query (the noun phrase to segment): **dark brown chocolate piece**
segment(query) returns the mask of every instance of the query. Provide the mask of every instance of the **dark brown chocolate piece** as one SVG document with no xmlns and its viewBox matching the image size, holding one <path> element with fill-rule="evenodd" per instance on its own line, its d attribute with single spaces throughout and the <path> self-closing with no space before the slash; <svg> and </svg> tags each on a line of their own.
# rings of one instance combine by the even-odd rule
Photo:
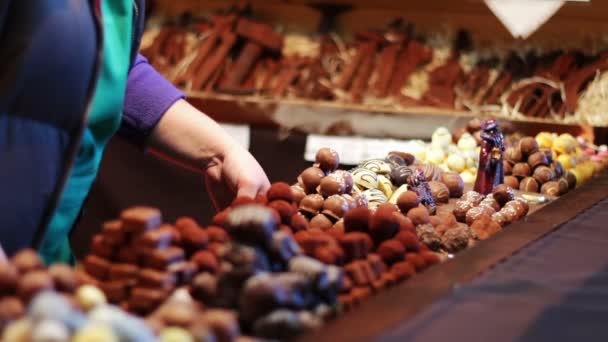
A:
<svg viewBox="0 0 608 342">
<path fill-rule="evenodd" d="M 154 250 L 145 252 L 143 256 L 142 261 L 144 266 L 160 270 L 164 270 L 172 264 L 184 260 L 185 254 L 183 249 L 175 246 L 171 246 L 162 250 Z"/>
<path fill-rule="evenodd" d="M 169 272 L 165 271 L 160 271 L 153 269 L 142 269 L 137 275 L 137 282 L 138 286 L 148 288 L 157 288 L 165 290 L 170 290 L 174 288 L 176 284 L 176 279 L 175 275 Z"/>
<path fill-rule="evenodd" d="M 137 239 L 137 245 L 142 248 L 161 249 L 165 248 L 171 245 L 173 234 L 173 230 L 162 228 L 157 229 L 149 231 L 145 233 Z"/>
<path fill-rule="evenodd" d="M 115 247 L 114 247 L 106 241 L 104 236 L 100 234 L 96 234 L 92 239 L 91 248 L 91 253 L 92 253 L 100 257 L 105 259 L 110 260 L 114 258 L 115 251 Z"/>
<path fill-rule="evenodd" d="M 109 267 L 109 280 L 117 280 L 136 279 L 139 271 L 138 267 L 136 265 L 127 263 L 119 263 L 115 264 L 111 264 Z"/>
<path fill-rule="evenodd" d="M 106 260 L 102 258 L 98 257 L 94 255 L 90 255 L 85 258 L 84 263 L 84 267 L 87 273 L 99 280 L 104 280 L 108 278 L 109 274 L 110 263 Z"/>
<path fill-rule="evenodd" d="M 124 231 L 136 234 L 139 234 L 156 228 L 160 226 L 162 222 L 162 217 L 159 209 L 147 207 L 133 207 L 123 211 L 121 214 L 121 219 L 123 223 L 123 227 Z"/>
<path fill-rule="evenodd" d="M 532 154 L 528 157 L 528 163 L 533 170 L 540 166 L 548 166 L 549 162 L 545 154 L 544 153 L 539 151 Z"/>
<path fill-rule="evenodd" d="M 514 199 L 515 195 L 513 189 L 509 186 L 504 184 L 500 184 L 494 188 L 493 194 L 492 194 L 494 199 L 498 202 L 501 207 L 505 205 L 508 202 Z"/>
<path fill-rule="evenodd" d="M 226 222 L 226 230 L 235 241 L 242 243 L 260 246 L 266 246 L 272 239 L 273 232 L 277 230 L 279 223 L 272 209 L 255 204 L 250 205 L 245 205 L 232 209 L 228 215 Z"/>
<path fill-rule="evenodd" d="M 441 181 L 448 187 L 450 197 L 457 198 L 462 197 L 464 187 L 464 183 L 461 176 L 456 172 L 443 172 L 441 177 Z"/>
<path fill-rule="evenodd" d="M 312 194 L 316 192 L 316 190 L 325 174 L 322 169 L 313 166 L 306 169 L 299 175 L 298 180 L 299 183 L 307 194 Z"/>
</svg>

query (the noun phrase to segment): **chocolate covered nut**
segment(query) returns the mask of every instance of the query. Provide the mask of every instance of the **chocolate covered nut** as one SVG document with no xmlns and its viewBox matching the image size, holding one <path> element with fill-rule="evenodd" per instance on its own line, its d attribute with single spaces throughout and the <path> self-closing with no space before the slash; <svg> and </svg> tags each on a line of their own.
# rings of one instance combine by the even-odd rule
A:
<svg viewBox="0 0 608 342">
<path fill-rule="evenodd" d="M 0 262 L 0 297 L 14 294 L 16 290 L 18 281 L 18 272 L 16 268 L 12 263 L 4 262 Z"/>
<path fill-rule="evenodd" d="M 415 267 L 410 263 L 406 261 L 401 261 L 403 262 L 399 262 L 392 265 L 390 271 L 395 277 L 397 281 L 403 281 L 410 278 L 411 277 L 416 273 Z"/>
<path fill-rule="evenodd" d="M 325 197 L 328 197 L 334 195 L 340 195 L 345 193 L 346 189 L 346 184 L 344 178 L 334 173 L 332 173 L 322 179 L 317 189 L 318 193 Z"/>
<path fill-rule="evenodd" d="M 100 282 L 99 285 L 100 288 L 104 293 L 108 301 L 112 303 L 119 303 L 127 299 L 129 294 L 129 285 L 125 281 L 117 280 L 109 281 Z"/>
<path fill-rule="evenodd" d="M 416 231 L 419 241 L 428 247 L 433 250 L 438 250 L 441 246 L 441 238 L 438 234 L 433 226 L 429 224 L 423 224 L 416 227 Z"/>
<path fill-rule="evenodd" d="M 377 251 L 382 259 L 386 264 L 391 265 L 404 259 L 406 250 L 404 246 L 396 239 L 392 239 L 382 242 L 379 247 Z"/>
<path fill-rule="evenodd" d="M 444 183 L 437 181 L 431 181 L 428 183 L 431 193 L 431 194 L 437 203 L 446 203 L 449 201 L 450 195 L 449 189 Z"/>
<path fill-rule="evenodd" d="M 282 182 L 276 182 L 271 185 L 266 195 L 269 202 L 276 200 L 283 200 L 292 203 L 294 200 L 292 189 L 289 184 Z"/>
<path fill-rule="evenodd" d="M 324 203 L 324 199 L 321 195 L 317 194 L 310 194 L 303 198 L 300 204 L 299 209 L 303 214 L 307 214 L 313 216 L 317 214 L 322 208 Z"/>
<path fill-rule="evenodd" d="M 107 242 L 112 245 L 115 246 L 125 243 L 126 239 L 126 235 L 123 229 L 121 220 L 112 220 L 103 223 L 102 228 L 102 234 Z"/>
<path fill-rule="evenodd" d="M 545 154 L 539 151 L 532 154 L 528 157 L 528 163 L 532 169 L 536 169 L 537 167 L 542 165 L 544 166 L 548 166 L 549 162 Z"/>
<path fill-rule="evenodd" d="M 521 162 L 523 158 L 522 152 L 519 146 L 512 146 L 508 148 L 507 148 L 504 153 L 505 159 L 513 164 L 515 164 Z"/>
<path fill-rule="evenodd" d="M 528 163 L 518 163 L 513 166 L 512 173 L 512 175 L 518 178 L 518 179 L 522 179 L 531 175 L 531 169 Z"/>
<path fill-rule="evenodd" d="M 552 196 L 559 196 L 560 194 L 560 187 L 557 181 L 550 181 L 545 183 L 541 186 L 541 193 Z"/>
<path fill-rule="evenodd" d="M 539 187 L 538 183 L 535 178 L 531 177 L 527 177 L 521 180 L 519 189 L 522 191 L 527 192 L 537 192 L 539 191 Z"/>
<path fill-rule="evenodd" d="M 539 147 L 538 143 L 534 137 L 525 137 L 520 140 L 519 144 L 521 151 L 523 155 L 528 156 L 538 151 L 539 151 Z"/>
<path fill-rule="evenodd" d="M 486 196 L 479 205 L 480 206 L 487 206 L 491 208 L 495 211 L 499 211 L 501 207 L 501 206 L 497 200 L 495 199 L 493 194 L 490 194 Z"/>
<path fill-rule="evenodd" d="M 464 200 L 459 200 L 454 204 L 453 214 L 459 222 L 465 222 L 466 220 L 466 215 L 469 210 L 475 206 L 472 202 Z"/>
<path fill-rule="evenodd" d="M 43 269 L 44 265 L 37 252 L 31 249 L 25 249 L 16 253 L 11 259 L 11 263 L 15 266 L 19 273 L 23 274 L 31 271 L 36 270 Z"/>
<path fill-rule="evenodd" d="M 29 272 L 22 276 L 18 283 L 17 288 L 17 294 L 23 301 L 28 302 L 33 296 L 39 292 L 47 290 L 53 290 L 54 286 L 53 281 L 50 275 L 46 271 L 42 270 L 34 270 Z"/>
<path fill-rule="evenodd" d="M 354 183 L 358 188 L 363 190 L 366 189 L 375 189 L 378 184 L 378 175 L 374 172 L 368 169 L 362 168 L 357 168 L 353 170 L 352 169 L 351 173 Z"/>
<path fill-rule="evenodd" d="M 143 248 L 160 249 L 165 248 L 171 245 L 173 233 L 170 229 L 159 228 L 154 230 L 148 231 L 142 234 L 137 240 L 137 246 Z"/>
<path fill-rule="evenodd" d="M 73 293 L 79 285 L 79 282 L 76 275 L 71 267 L 65 264 L 56 263 L 50 266 L 48 270 L 57 290 L 68 293 Z"/>
<path fill-rule="evenodd" d="M 325 177 L 325 173 L 320 168 L 312 166 L 306 169 L 299 175 L 298 180 L 299 183 L 303 188 L 306 193 L 309 194 L 315 193 L 317 188 L 320 184 L 323 177 Z"/>
<path fill-rule="evenodd" d="M 514 199 L 515 195 L 513 189 L 507 185 L 503 184 L 500 184 L 494 188 L 493 194 L 493 198 L 498 202 L 501 207 L 503 206 L 508 202 Z"/>
<path fill-rule="evenodd" d="M 419 206 L 420 202 L 419 196 L 416 192 L 408 190 L 400 195 L 396 203 L 399 208 L 403 214 L 408 214 L 409 210 L 415 208 Z"/>
<path fill-rule="evenodd" d="M 554 174 L 552 170 L 548 167 L 543 165 L 542 166 L 538 166 L 534 171 L 533 176 L 536 181 L 541 185 L 554 179 Z"/>
<path fill-rule="evenodd" d="M 518 219 L 523 217 L 528 213 L 529 207 L 529 206 L 526 200 L 522 198 L 517 198 L 514 200 L 509 202 L 504 206 L 506 207 L 510 207 L 516 210 Z"/>
<path fill-rule="evenodd" d="M 346 255 L 346 260 L 352 260 L 365 258 L 369 252 L 372 244 L 371 240 L 367 234 L 359 232 L 350 232 L 352 233 L 347 233 L 339 239 L 340 246 L 342 247 Z"/>
<path fill-rule="evenodd" d="M 334 224 L 326 215 L 322 214 L 317 214 L 311 219 L 310 224 L 310 228 L 313 229 L 319 229 L 323 231 L 325 231 L 331 228 Z"/>
<path fill-rule="evenodd" d="M 110 265 L 108 261 L 94 255 L 90 255 L 85 258 L 84 263 L 84 267 L 87 273 L 99 280 L 103 280 L 108 278 Z"/>
<path fill-rule="evenodd" d="M 175 275 L 169 272 L 165 271 L 160 271 L 153 269 L 142 269 L 137 276 L 137 286 L 147 288 L 157 288 L 165 290 L 169 290 L 173 289 L 176 285 L 177 281 Z"/>
<path fill-rule="evenodd" d="M 198 267 L 194 262 L 186 261 L 181 261 L 171 264 L 167 269 L 167 271 L 174 275 L 176 279 L 178 284 L 189 284 L 198 271 Z"/>
<path fill-rule="evenodd" d="M 217 258 L 214 254 L 209 251 L 203 250 L 204 251 L 199 251 L 194 254 L 191 259 L 198 267 L 199 271 L 204 272 L 208 272 L 213 274 L 217 273 L 219 268 L 219 264 Z"/>
<path fill-rule="evenodd" d="M 301 201 L 306 195 L 306 193 L 301 185 L 297 184 L 295 184 L 290 187 L 292 195 L 293 201 L 298 207 Z"/>
<path fill-rule="evenodd" d="M 130 233 L 139 234 L 156 228 L 160 226 L 162 222 L 162 217 L 159 209 L 141 206 L 139 207 L 134 207 L 124 210 L 121 214 L 121 218 L 124 231 Z"/>
<path fill-rule="evenodd" d="M 503 227 L 510 223 L 504 215 L 502 211 L 501 211 L 494 213 L 491 217 L 492 221 L 496 222 L 497 223 L 502 227 Z"/>
<path fill-rule="evenodd" d="M 514 176 L 505 176 L 504 179 L 504 184 L 509 186 L 514 189 L 519 189 L 519 180 Z"/>
<path fill-rule="evenodd" d="M 407 216 L 412 222 L 415 226 L 429 223 L 430 221 L 430 217 L 429 212 L 427 208 L 421 205 L 417 207 L 409 210 L 407 214 Z"/>
<path fill-rule="evenodd" d="M 213 301 L 217 294 L 217 278 L 209 273 L 200 273 L 194 277 L 190 287 L 191 295 L 196 299 L 203 302 L 205 305 L 209 305 L 213 303 Z"/>
<path fill-rule="evenodd" d="M 104 236 L 100 234 L 96 234 L 92 240 L 91 249 L 91 253 L 92 253 L 102 258 L 110 260 L 114 258 L 115 247 L 106 242 Z"/>
<path fill-rule="evenodd" d="M 345 232 L 351 232 L 355 231 L 364 232 L 369 232 L 369 226 L 372 214 L 370 210 L 366 206 L 362 206 L 351 210 L 346 213 L 344 217 L 344 226 Z"/>
<path fill-rule="evenodd" d="M 349 204 L 344 197 L 337 195 L 332 195 L 325 200 L 323 205 L 323 209 L 322 213 L 325 215 L 337 220 L 341 218 L 348 212 L 350 208 Z"/>
<path fill-rule="evenodd" d="M 145 252 L 143 256 L 142 261 L 144 266 L 160 270 L 164 270 L 170 265 L 177 262 L 184 260 L 185 256 L 184 250 L 175 246 L 171 246 L 167 248 L 162 250 L 154 250 Z"/>
<path fill-rule="evenodd" d="M 232 209 L 227 218 L 226 223 L 226 230 L 235 241 L 242 243 L 260 246 L 265 246 L 271 241 L 273 232 L 277 230 L 279 223 L 273 210 L 259 205 L 254 204 L 252 205 L 246 205 Z"/>
<path fill-rule="evenodd" d="M 203 317 L 204 321 L 206 321 L 211 328 L 218 342 L 228 342 L 235 341 L 240 334 L 239 324 L 235 313 L 227 310 L 213 309 L 209 309 L 204 312 Z"/>
<path fill-rule="evenodd" d="M 354 186 L 354 180 L 352 175 L 350 172 L 343 170 L 337 170 L 332 173 L 334 177 L 344 184 L 345 188 L 344 189 L 344 193 L 349 195 L 352 191 Z"/>
<path fill-rule="evenodd" d="M 322 148 L 318 150 L 318 151 L 315 157 L 315 161 L 319 164 L 319 168 L 323 170 L 323 171 L 327 173 L 332 172 L 336 170 L 338 166 L 340 161 L 338 153 L 334 150 L 330 148 Z"/>
</svg>

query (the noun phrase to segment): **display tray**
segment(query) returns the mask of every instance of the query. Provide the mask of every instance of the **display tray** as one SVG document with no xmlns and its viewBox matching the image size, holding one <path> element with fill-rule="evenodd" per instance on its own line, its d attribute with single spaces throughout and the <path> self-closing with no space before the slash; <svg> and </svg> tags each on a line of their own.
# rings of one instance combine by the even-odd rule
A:
<svg viewBox="0 0 608 342">
<path fill-rule="evenodd" d="M 608 196 L 608 173 L 604 173 L 589 182 L 542 207 L 531 209 L 536 211 L 524 219 L 512 224 L 499 233 L 469 249 L 459 253 L 455 258 L 432 268 L 406 282 L 384 291 L 362 302 L 360 306 L 328 323 L 315 333 L 302 337 L 301 341 L 368 341 L 390 335 L 393 340 L 399 340 L 397 328 L 402 327 L 429 305 L 456 292 L 460 285 L 468 283 L 489 269 L 513 255 L 526 246 L 557 230 L 565 223 L 573 219 Z"/>
</svg>

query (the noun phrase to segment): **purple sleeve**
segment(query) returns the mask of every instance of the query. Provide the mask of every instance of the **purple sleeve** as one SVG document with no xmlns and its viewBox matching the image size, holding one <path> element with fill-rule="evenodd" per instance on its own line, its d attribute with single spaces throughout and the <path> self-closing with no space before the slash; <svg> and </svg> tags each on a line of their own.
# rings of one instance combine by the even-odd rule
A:
<svg viewBox="0 0 608 342">
<path fill-rule="evenodd" d="M 159 121 L 162 116 L 174 102 L 184 97 L 183 93 L 175 87 L 154 69 L 142 55 L 138 54 L 129 72 L 123 109 L 123 115 L 121 127 L 119 134 L 138 144 L 142 144 L 145 139 Z"/>
</svg>

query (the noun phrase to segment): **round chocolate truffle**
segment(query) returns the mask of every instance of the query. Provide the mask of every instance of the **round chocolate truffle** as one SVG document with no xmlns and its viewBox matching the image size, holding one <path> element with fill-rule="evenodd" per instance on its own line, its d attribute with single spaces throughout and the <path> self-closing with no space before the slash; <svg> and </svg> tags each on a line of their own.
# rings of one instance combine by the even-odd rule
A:
<svg viewBox="0 0 608 342">
<path fill-rule="evenodd" d="M 539 147 L 538 143 L 534 137 L 525 137 L 521 139 L 519 144 L 521 152 L 524 156 L 528 156 L 538 151 Z"/>
<path fill-rule="evenodd" d="M 544 194 L 551 196 L 559 196 L 560 194 L 560 187 L 557 181 L 550 181 L 545 183 L 541 186 L 541 193 Z"/>
<path fill-rule="evenodd" d="M 293 202 L 294 198 L 290 185 L 286 183 L 282 182 L 277 182 L 272 184 L 268 190 L 267 194 L 267 198 L 268 202 L 275 200 L 284 200 L 288 202 Z"/>
<path fill-rule="evenodd" d="M 324 231 L 331 228 L 334 224 L 326 215 L 322 214 L 318 214 L 311 219 L 310 224 L 310 228 L 313 229 L 320 229 Z"/>
<path fill-rule="evenodd" d="M 397 200 L 397 205 L 401 211 L 402 213 L 407 214 L 410 209 L 418 207 L 420 203 L 420 200 L 417 193 L 413 191 L 409 190 L 400 195 Z"/>
<path fill-rule="evenodd" d="M 323 177 L 325 177 L 325 173 L 320 168 L 312 166 L 306 169 L 299 175 L 298 180 L 299 183 L 307 194 L 315 193 L 316 189 L 319 185 Z"/>
<path fill-rule="evenodd" d="M 519 189 L 519 179 L 518 181 L 517 177 L 513 176 L 509 175 L 511 176 L 505 176 L 504 179 L 504 183 L 514 189 Z"/>
<path fill-rule="evenodd" d="M 475 191 L 472 190 L 467 192 L 461 197 L 462 200 L 469 201 L 475 205 L 475 206 L 479 204 L 484 198 L 484 195 L 481 194 Z"/>
<path fill-rule="evenodd" d="M 521 191 L 528 192 L 538 192 L 539 188 L 538 182 L 532 177 L 527 177 L 522 180 L 521 180 L 519 188 Z"/>
<path fill-rule="evenodd" d="M 512 146 L 508 148 L 507 148 L 504 153 L 505 159 L 513 164 L 515 164 L 521 162 L 523 157 L 522 158 L 522 153 L 519 147 L 520 146 Z"/>
<path fill-rule="evenodd" d="M 322 196 L 327 197 L 334 195 L 340 195 L 345 193 L 346 188 L 346 184 L 344 179 L 341 175 L 337 175 L 333 173 L 322 179 L 320 184 L 317 190 Z"/>
<path fill-rule="evenodd" d="M 323 207 L 324 199 L 321 195 L 317 194 L 311 194 L 304 197 L 300 203 L 299 210 L 303 213 L 311 215 L 316 215 L 319 211 Z"/>
<path fill-rule="evenodd" d="M 528 157 L 528 163 L 532 169 L 535 169 L 540 166 L 548 166 L 549 162 L 545 154 L 539 151 L 532 154 Z"/>
<path fill-rule="evenodd" d="M 514 165 L 512 171 L 512 175 L 518 178 L 518 179 L 522 179 L 531 175 L 531 169 L 528 163 L 522 162 Z"/>
<path fill-rule="evenodd" d="M 475 206 L 471 201 L 463 200 L 459 200 L 454 204 L 453 214 L 459 222 L 465 222 L 466 218 L 466 215 L 469 210 Z"/>
<path fill-rule="evenodd" d="M 479 205 L 482 206 L 487 206 L 491 208 L 495 211 L 496 211 L 500 210 L 501 206 L 496 200 L 492 194 L 489 194 L 481 201 Z"/>
<path fill-rule="evenodd" d="M 569 171 L 567 171 L 564 177 L 568 184 L 568 189 L 571 190 L 575 188 L 577 184 L 577 181 L 576 177 L 573 172 Z"/>
<path fill-rule="evenodd" d="M 443 172 L 442 175 L 441 180 L 447 187 L 449 191 L 450 197 L 457 198 L 462 197 L 464 187 L 464 183 L 462 177 L 456 172 L 449 171 L 451 172 Z"/>
<path fill-rule="evenodd" d="M 515 195 L 513 189 L 509 186 L 504 184 L 500 184 L 494 188 L 493 195 L 494 199 L 499 203 L 501 207 L 505 205 L 508 202 L 514 199 Z"/>
<path fill-rule="evenodd" d="M 336 170 L 340 162 L 338 153 L 334 150 L 330 148 L 322 148 L 318 150 L 315 159 L 316 163 L 318 163 L 320 168 L 327 173 L 332 172 Z"/>
<path fill-rule="evenodd" d="M 388 154 L 385 160 L 394 167 L 401 166 L 407 166 L 407 165 L 405 161 L 401 156 L 394 154 Z"/>
<path fill-rule="evenodd" d="M 406 152 L 396 151 L 390 151 L 388 154 L 389 156 L 394 155 L 401 157 L 404 161 L 406 166 L 412 165 L 416 159 L 414 155 Z"/>
<path fill-rule="evenodd" d="M 291 186 L 291 190 L 294 201 L 297 204 L 295 205 L 299 205 L 301 201 L 306 195 L 306 194 L 302 186 L 298 184 L 295 184 Z"/>
<path fill-rule="evenodd" d="M 399 167 L 393 168 L 390 174 L 390 179 L 393 184 L 398 187 L 404 184 L 406 184 L 409 178 L 413 173 L 413 171 L 410 167 L 406 166 L 403 166 Z"/>
<path fill-rule="evenodd" d="M 480 217 L 484 216 L 491 217 L 496 211 L 492 208 L 488 206 L 483 205 L 485 206 L 479 205 L 481 206 L 474 207 L 470 209 L 467 213 L 465 218 L 465 222 L 469 225 L 470 225 L 476 220 L 480 219 Z"/>
<path fill-rule="evenodd" d="M 448 188 L 444 183 L 437 181 L 429 181 L 428 184 L 432 195 L 436 202 L 441 203 L 445 203 L 449 202 L 450 192 Z"/>
<path fill-rule="evenodd" d="M 377 252 L 385 263 L 389 266 L 397 262 L 404 260 L 406 250 L 402 243 L 395 239 L 390 239 L 381 243 L 378 248 Z"/>
<path fill-rule="evenodd" d="M 350 208 L 349 204 L 345 198 L 339 195 L 332 195 L 325 200 L 323 205 L 323 209 L 322 213 L 336 220 L 341 219 Z"/>
<path fill-rule="evenodd" d="M 542 165 L 535 169 L 533 175 L 534 179 L 536 179 L 539 184 L 543 184 L 550 181 L 554 179 L 554 173 L 549 167 Z"/>
<path fill-rule="evenodd" d="M 429 212 L 427 208 L 421 205 L 417 207 L 410 209 L 407 213 L 407 217 L 411 220 L 413 224 L 417 226 L 418 225 L 426 224 L 430 222 L 430 217 Z"/>
<path fill-rule="evenodd" d="M 569 190 L 568 184 L 567 180 L 563 177 L 556 182 L 558 182 L 559 194 L 562 195 L 568 192 Z"/>
<path fill-rule="evenodd" d="M 343 191 L 347 194 L 349 194 L 352 192 L 354 184 L 354 180 L 351 173 L 347 171 L 343 170 L 337 170 L 332 174 L 338 179 L 342 179 L 345 186 L 345 190 Z"/>
<path fill-rule="evenodd" d="M 508 161 L 505 158 L 503 161 L 503 171 L 505 175 L 510 175 L 512 174 L 513 164 L 512 164 Z"/>
</svg>

